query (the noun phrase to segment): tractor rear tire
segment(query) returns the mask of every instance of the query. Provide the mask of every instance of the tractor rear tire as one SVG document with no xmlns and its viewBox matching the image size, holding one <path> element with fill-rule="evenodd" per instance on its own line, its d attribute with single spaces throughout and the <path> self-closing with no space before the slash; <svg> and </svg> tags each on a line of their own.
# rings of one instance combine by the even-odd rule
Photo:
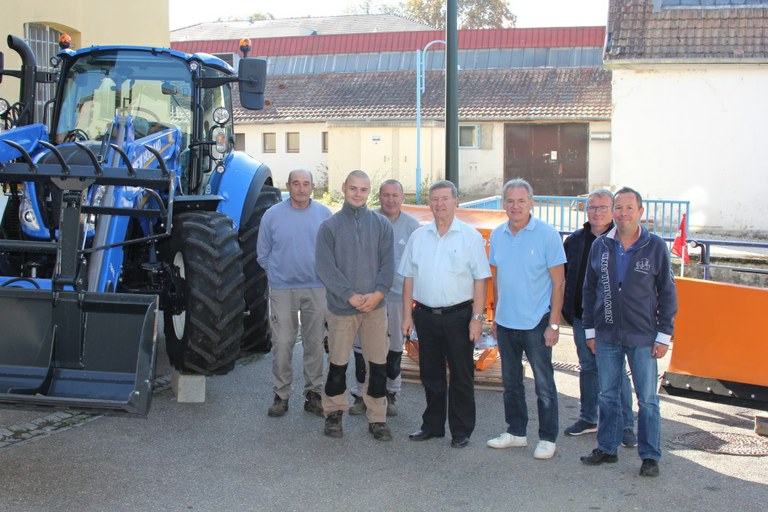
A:
<svg viewBox="0 0 768 512">
<path fill-rule="evenodd" d="M 240 341 L 243 335 L 244 293 L 245 279 L 243 271 L 242 254 L 231 218 L 219 212 L 204 211 L 185 213 L 175 216 L 172 234 L 169 244 L 168 261 L 177 268 L 183 283 L 184 311 L 177 315 L 170 311 L 164 312 L 166 345 L 170 363 L 180 372 L 209 375 L 226 373 L 233 369 L 240 350 Z"/>
<path fill-rule="evenodd" d="M 246 279 L 245 293 L 246 309 L 246 315 L 244 321 L 244 333 L 241 344 L 241 355 L 247 355 L 260 352 L 269 352 L 271 348 L 271 331 L 269 321 L 268 286 L 266 273 L 257 262 L 257 244 L 258 232 L 262 217 L 267 209 L 281 201 L 280 191 L 275 187 L 264 185 L 261 190 L 255 206 L 241 226 L 239 235 L 241 248 L 243 252 L 243 266 Z"/>
</svg>

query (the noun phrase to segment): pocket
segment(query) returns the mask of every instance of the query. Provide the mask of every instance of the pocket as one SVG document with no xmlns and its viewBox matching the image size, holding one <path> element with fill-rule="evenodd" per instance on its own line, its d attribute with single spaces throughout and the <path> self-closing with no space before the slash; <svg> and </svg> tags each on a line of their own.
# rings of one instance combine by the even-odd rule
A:
<svg viewBox="0 0 768 512">
<path fill-rule="evenodd" d="M 447 271 L 452 274 L 460 274 L 467 269 L 467 261 L 463 252 L 459 249 L 455 249 L 449 253 L 448 262 L 448 267 Z"/>
</svg>

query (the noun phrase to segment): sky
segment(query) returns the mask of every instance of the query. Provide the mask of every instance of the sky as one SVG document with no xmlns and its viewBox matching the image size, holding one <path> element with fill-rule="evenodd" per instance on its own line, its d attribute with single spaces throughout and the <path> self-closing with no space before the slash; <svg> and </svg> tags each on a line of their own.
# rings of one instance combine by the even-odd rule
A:
<svg viewBox="0 0 768 512">
<path fill-rule="evenodd" d="M 324 16 L 344 15 L 346 8 L 360 4 L 354 0 L 326 0 L 320 1 L 290 0 L 267 2 L 260 0 L 169 0 L 170 12 L 170 29 L 173 30 L 198 23 L 214 21 L 219 18 L 244 17 L 257 12 L 271 13 L 277 18 L 285 18 L 311 16 L 315 17 Z M 575 26 L 606 25 L 609 0 L 509 0 L 510 11 L 518 16 L 517 26 L 522 28 L 530 27 Z M 398 0 L 381 0 L 381 4 L 397 4 Z"/>
</svg>

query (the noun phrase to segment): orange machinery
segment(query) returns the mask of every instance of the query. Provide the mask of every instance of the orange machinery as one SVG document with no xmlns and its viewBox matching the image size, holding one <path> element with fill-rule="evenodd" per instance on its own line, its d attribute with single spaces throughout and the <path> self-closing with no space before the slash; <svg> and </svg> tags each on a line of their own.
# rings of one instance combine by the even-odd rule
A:
<svg viewBox="0 0 768 512">
<path fill-rule="evenodd" d="M 676 282 L 679 306 L 675 327 L 669 369 L 662 375 L 661 386 L 665 393 L 749 407 L 755 409 L 768 410 L 768 345 L 761 319 L 768 310 L 768 289 L 759 288 L 685 278 L 678 278 Z"/>
<path fill-rule="evenodd" d="M 676 318 L 670 364 L 661 381 L 662 391 L 670 394 L 746 406 L 755 409 L 768 410 L 768 344 L 760 318 L 768 312 L 768 289 L 758 288 L 678 277 L 676 284 L 678 294 L 679 310 Z M 500 210 L 457 209 L 456 214 L 459 219 L 478 229 L 485 239 L 488 251 L 490 233 L 494 228 L 508 220 L 505 212 Z M 434 220 L 427 206 L 403 205 L 403 210 L 416 217 L 423 225 Z M 493 303 L 492 286 L 489 286 L 486 307 L 489 321 L 493 321 Z"/>
</svg>

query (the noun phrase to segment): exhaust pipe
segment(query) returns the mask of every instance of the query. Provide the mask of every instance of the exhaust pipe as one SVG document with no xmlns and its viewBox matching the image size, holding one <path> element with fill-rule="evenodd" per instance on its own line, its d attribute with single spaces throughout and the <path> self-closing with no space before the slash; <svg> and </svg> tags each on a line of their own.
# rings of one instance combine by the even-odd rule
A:
<svg viewBox="0 0 768 512">
<path fill-rule="evenodd" d="M 20 38 L 9 34 L 7 41 L 9 48 L 15 51 L 20 56 L 22 63 L 20 82 L 19 102 L 25 106 L 20 114 L 17 126 L 29 125 L 34 123 L 34 109 L 36 93 L 36 57 L 28 45 Z"/>
</svg>

